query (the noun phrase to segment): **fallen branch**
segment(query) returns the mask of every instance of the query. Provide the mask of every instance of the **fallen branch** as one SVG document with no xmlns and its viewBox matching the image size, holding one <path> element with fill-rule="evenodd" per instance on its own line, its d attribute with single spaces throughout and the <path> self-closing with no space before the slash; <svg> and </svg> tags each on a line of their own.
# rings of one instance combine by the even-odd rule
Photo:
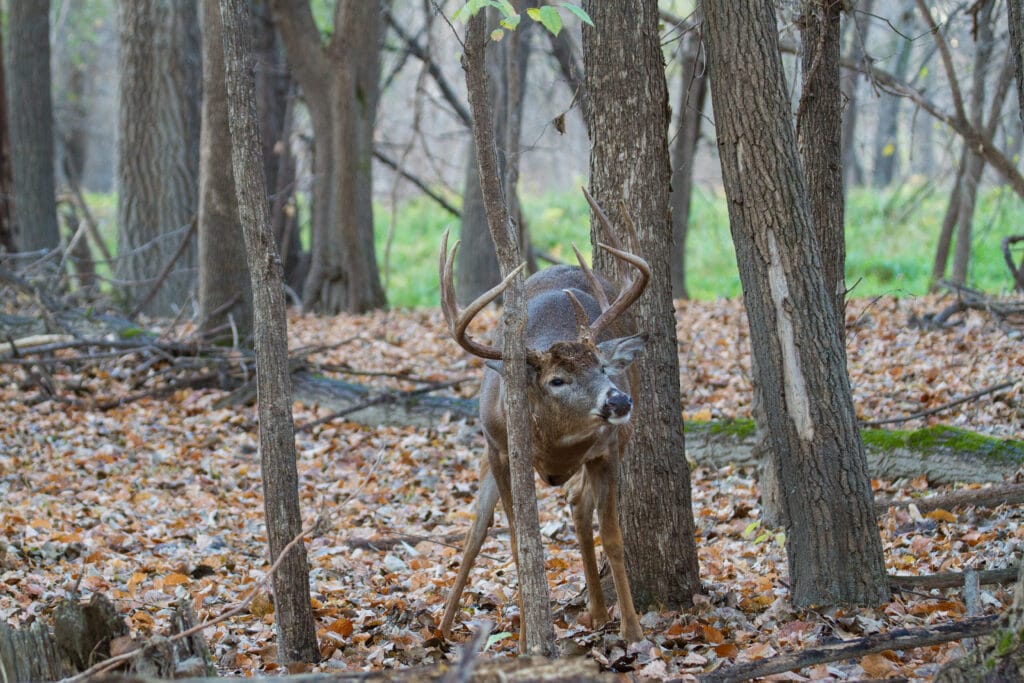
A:
<svg viewBox="0 0 1024 683">
<path fill-rule="evenodd" d="M 465 381 L 460 379 L 454 381 L 437 384 L 410 391 L 386 392 L 367 399 L 363 401 L 336 411 L 328 415 L 313 421 L 297 426 L 295 430 L 298 433 L 308 431 L 314 428 L 352 414 L 374 406 L 404 402 L 415 397 L 420 396 L 445 388 L 457 385 Z"/>
<path fill-rule="evenodd" d="M 875 503 L 876 512 L 883 513 L 887 511 L 889 507 L 908 507 L 913 504 L 922 513 L 940 509 L 948 510 L 953 508 L 969 506 L 982 507 L 995 507 L 1001 505 L 1016 505 L 1024 503 L 1024 485 L 1018 484 L 1006 484 L 976 489 L 962 490 L 940 495 L 917 499 L 903 500 L 880 500 Z"/>
<path fill-rule="evenodd" d="M 807 667 L 886 651 L 924 647 L 990 634 L 998 627 L 1000 614 L 981 617 L 971 618 L 934 627 L 915 629 L 901 629 L 836 644 L 807 649 L 798 652 L 723 668 L 701 677 L 701 681 L 724 683 L 743 681 Z"/>
<path fill-rule="evenodd" d="M 889 574 L 887 578 L 890 587 L 894 589 L 936 589 L 957 588 L 965 585 L 965 572 L 944 572 L 943 573 L 915 576 Z M 999 569 L 975 571 L 980 584 L 1006 584 L 1016 582 L 1019 571 L 1017 567 L 1008 567 Z"/>
</svg>

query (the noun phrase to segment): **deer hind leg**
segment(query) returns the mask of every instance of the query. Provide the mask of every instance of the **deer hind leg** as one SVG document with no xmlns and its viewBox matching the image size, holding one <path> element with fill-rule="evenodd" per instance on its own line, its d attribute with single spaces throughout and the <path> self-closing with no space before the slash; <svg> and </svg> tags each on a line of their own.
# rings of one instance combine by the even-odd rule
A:
<svg viewBox="0 0 1024 683">
<path fill-rule="evenodd" d="M 499 497 L 497 485 L 485 459 L 481 469 L 475 519 L 466 537 L 462 559 L 457 577 L 447 599 L 440 627 L 442 634 L 446 639 L 450 636 L 451 628 L 459 609 L 459 603 L 471 570 L 480 551 L 492 522 L 495 508 Z"/>
<path fill-rule="evenodd" d="M 644 637 L 634 605 L 624 562 L 624 545 L 618 517 L 617 504 L 618 486 L 617 461 L 608 458 L 588 462 L 587 473 L 597 504 L 598 516 L 603 547 L 612 571 L 613 580 L 621 616 L 620 634 L 629 642 L 639 642 Z"/>
<path fill-rule="evenodd" d="M 575 531 L 581 551 L 588 597 L 588 606 L 593 628 L 598 628 L 609 620 L 608 614 L 601 585 L 595 550 L 593 525 L 594 503 L 593 494 L 585 478 L 578 475 L 570 482 L 569 496 Z"/>
</svg>

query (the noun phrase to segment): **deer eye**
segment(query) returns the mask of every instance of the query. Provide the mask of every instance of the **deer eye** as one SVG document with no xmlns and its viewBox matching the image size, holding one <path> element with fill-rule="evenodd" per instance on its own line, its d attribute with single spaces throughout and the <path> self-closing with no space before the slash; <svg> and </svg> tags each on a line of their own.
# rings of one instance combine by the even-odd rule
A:
<svg viewBox="0 0 1024 683">
<path fill-rule="evenodd" d="M 566 380 L 560 377 L 556 377 L 549 380 L 549 385 L 553 387 L 559 387 L 563 386 L 567 383 Z"/>
</svg>

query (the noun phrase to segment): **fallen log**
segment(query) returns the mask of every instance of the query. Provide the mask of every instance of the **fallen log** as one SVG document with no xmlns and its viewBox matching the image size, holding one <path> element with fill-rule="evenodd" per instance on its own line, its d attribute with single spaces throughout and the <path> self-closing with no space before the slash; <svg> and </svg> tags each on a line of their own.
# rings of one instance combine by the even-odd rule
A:
<svg viewBox="0 0 1024 683">
<path fill-rule="evenodd" d="M 960 507 L 997 507 L 1001 505 L 1018 505 L 1024 502 L 1024 485 L 1018 484 L 1003 484 L 983 488 L 955 491 L 950 493 L 906 500 L 895 500 L 891 499 L 875 501 L 876 512 L 883 513 L 891 507 L 908 507 L 913 504 L 920 512 L 924 513 L 940 509 L 948 510 Z"/>
<path fill-rule="evenodd" d="M 995 631 L 999 624 L 1000 615 L 989 615 L 931 627 L 915 629 L 901 629 L 834 644 L 820 646 L 778 656 L 723 668 L 702 676 L 699 680 L 711 683 L 728 683 L 748 680 L 825 663 L 864 656 L 885 651 L 924 647 L 986 635 Z"/>
<path fill-rule="evenodd" d="M 907 589 L 916 588 L 933 589 L 956 588 L 965 585 L 965 572 L 944 572 L 935 574 L 915 576 L 888 574 L 888 584 L 895 589 Z M 1018 574 L 1018 567 L 1009 567 L 1000 569 L 988 570 L 980 570 L 976 572 L 980 584 L 1004 584 L 1016 582 Z"/>
<path fill-rule="evenodd" d="M 977 483 L 1001 483 L 1011 477 L 1024 463 L 1024 442 L 990 437 L 956 428 L 939 425 L 913 431 L 896 431 L 877 429 L 863 429 L 862 435 L 871 476 L 891 480 L 924 476 L 932 484 Z M 755 428 L 752 420 L 703 422 L 686 422 L 686 456 L 698 464 L 719 467 L 731 465 L 752 467 L 758 464 L 753 454 Z"/>
</svg>

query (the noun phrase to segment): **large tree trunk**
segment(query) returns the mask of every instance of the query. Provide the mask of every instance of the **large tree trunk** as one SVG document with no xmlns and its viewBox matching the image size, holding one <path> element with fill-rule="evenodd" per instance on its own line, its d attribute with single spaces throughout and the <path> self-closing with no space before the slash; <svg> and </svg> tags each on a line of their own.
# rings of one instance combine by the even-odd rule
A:
<svg viewBox="0 0 1024 683">
<path fill-rule="evenodd" d="M 379 2 L 364 0 L 339 0 L 335 6 L 333 35 L 324 46 L 307 0 L 270 0 L 296 79 L 302 88 L 310 112 L 314 136 L 314 164 L 312 238 L 312 262 L 303 289 L 303 304 L 322 313 L 363 312 L 384 306 L 386 302 L 375 255 L 372 204 L 372 142 L 379 91 L 379 55 L 383 31 L 383 18 Z"/>
<path fill-rule="evenodd" d="M 1007 0 L 1009 39 L 1009 48 L 1013 56 L 1014 71 L 1018 97 L 1018 117 L 1024 129 L 1024 2 L 1020 0 Z M 1017 135 L 1017 139 L 1021 139 L 1021 135 Z"/>
<path fill-rule="evenodd" d="M 706 0 L 703 5 L 718 142 L 732 230 L 749 322 L 756 377 L 784 502 L 792 602 L 800 606 L 844 603 L 877 604 L 888 598 L 885 569 L 863 444 L 860 439 L 832 294 L 825 285 L 819 249 L 811 225 L 807 188 L 798 155 L 779 50 L 775 12 L 770 0 L 737 4 L 720 0 Z"/>
<path fill-rule="evenodd" d="M 845 262 L 844 203 L 842 165 L 842 95 L 839 87 L 840 73 L 840 16 L 844 6 L 843 0 L 804 0 L 799 24 L 801 33 L 803 86 L 797 113 L 797 142 L 807 181 L 811 224 L 821 252 L 822 272 L 836 314 L 838 338 L 845 344 Z"/>
<path fill-rule="evenodd" d="M 59 246 L 60 240 L 55 206 L 53 120 L 51 93 L 49 23 L 49 0 L 13 0 L 9 3 L 7 71 L 7 100 L 9 107 L 10 150 L 13 176 L 13 208 L 15 243 L 20 251 L 52 250 Z"/>
<path fill-rule="evenodd" d="M 195 284 L 196 249 L 191 227 L 197 211 L 200 122 L 200 34 L 195 0 L 168 2 L 160 0 L 119 0 L 120 54 L 118 180 L 118 242 L 117 277 L 126 283 L 123 291 L 126 302 L 133 307 L 148 299 L 144 310 L 151 315 L 171 315 L 185 306 Z M 151 299 L 148 294 L 159 285 L 159 290 Z"/>
<path fill-rule="evenodd" d="M 243 0 L 220 0 L 223 29 L 224 59 L 232 145 L 232 162 L 238 198 L 238 209 L 244 232 L 247 257 L 252 280 L 262 483 L 271 562 L 276 561 L 289 543 L 299 536 L 302 528 L 299 498 L 288 358 L 288 342 L 282 268 L 270 226 L 252 69 L 253 59 L 249 19 Z M 319 652 L 309 594 L 309 574 L 304 544 L 300 540 L 292 546 L 273 576 L 275 622 L 278 638 L 278 659 L 282 664 L 319 661 Z"/>
<path fill-rule="evenodd" d="M 252 333 L 252 297 L 242 229 L 239 221 L 232 167 L 224 162 L 232 156 L 227 97 L 225 86 L 220 10 L 218 0 L 201 0 L 203 23 L 203 93 L 200 147 L 200 198 L 198 226 L 200 332 L 215 339 L 233 341 L 249 347 Z"/>
<path fill-rule="evenodd" d="M 670 198 L 673 232 L 671 263 L 671 285 L 673 298 L 688 298 L 686 283 L 686 248 L 693 184 L 694 166 L 703 118 L 703 111 L 706 94 L 706 66 L 700 31 L 691 31 L 686 35 L 681 62 L 681 79 L 679 119 L 672 159 L 671 191 Z"/>
<path fill-rule="evenodd" d="M 623 200 L 638 226 L 638 243 L 622 246 L 648 260 L 652 273 L 651 283 L 634 310 L 650 340 L 635 366 L 637 381 L 631 393 L 636 402 L 635 429 L 622 464 L 619 503 L 627 570 L 637 607 L 653 605 L 685 606 L 699 590 L 698 562 L 693 537 L 689 469 L 684 453 L 677 346 L 670 276 L 672 229 L 669 207 L 668 107 L 663 58 L 659 42 L 657 3 L 653 0 L 610 2 L 594 0 L 584 4 L 596 27 L 583 27 L 584 68 L 591 115 L 588 126 L 592 143 L 590 170 L 591 195 L 614 216 Z M 592 242 L 614 243 L 614 236 L 598 234 L 597 221 L 592 221 Z M 607 273 L 613 270 L 609 257 L 596 264 Z"/>
</svg>

